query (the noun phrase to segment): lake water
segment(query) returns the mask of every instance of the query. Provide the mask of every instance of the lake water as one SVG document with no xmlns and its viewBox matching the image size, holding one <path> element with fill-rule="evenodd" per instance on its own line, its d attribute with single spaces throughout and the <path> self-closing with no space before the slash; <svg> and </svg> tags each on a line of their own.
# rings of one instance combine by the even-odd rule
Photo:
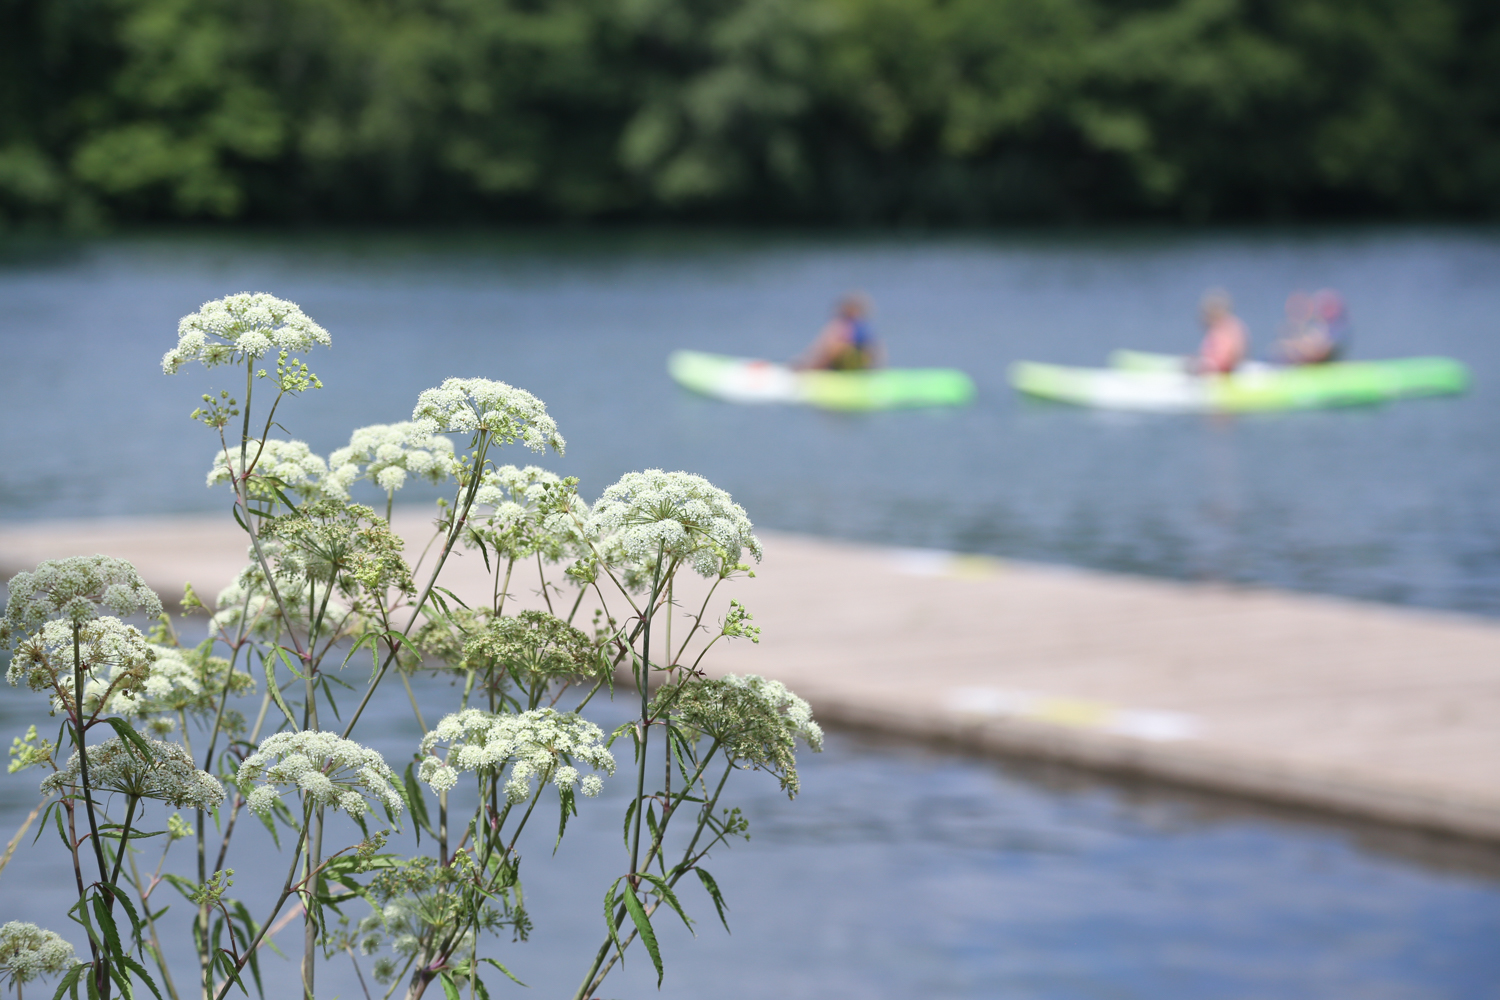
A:
<svg viewBox="0 0 1500 1000">
<path fill-rule="evenodd" d="M 0 259 L 0 519 L 206 510 L 218 502 L 202 485 L 213 443 L 186 415 L 209 388 L 241 388 L 194 370 L 167 380 L 157 368 L 180 315 L 230 290 L 265 290 L 297 301 L 334 335 L 334 348 L 309 359 L 327 384 L 281 414 L 290 432 L 326 453 L 361 424 L 405 419 L 418 392 L 454 374 L 503 378 L 545 398 L 571 443 L 554 470 L 579 476 L 590 499 L 625 470 L 649 466 L 692 469 L 728 489 L 765 526 L 896 544 L 942 547 L 1177 577 L 1242 581 L 1500 615 L 1500 450 L 1493 433 L 1500 415 L 1500 233 L 1485 230 L 1296 232 L 853 238 L 641 233 L 595 235 L 158 237 L 9 247 Z M 1330 825 L 1203 798 L 836 735 L 825 755 L 804 758 L 804 794 L 793 804 L 754 776 L 741 785 L 754 836 L 710 866 L 730 897 L 732 936 L 723 935 L 705 898 L 692 894 L 701 937 L 666 927 L 667 997 L 1076 998 L 1471 998 L 1500 996 L 1500 860 L 1493 851 Z M 1335 285 L 1351 302 L 1358 357 L 1451 354 L 1475 371 L 1468 396 L 1360 410 L 1218 419 L 1118 415 L 1031 404 L 1008 391 L 1004 367 L 1017 358 L 1099 364 L 1114 346 L 1183 351 L 1195 343 L 1194 303 L 1208 285 L 1228 286 L 1262 349 L 1269 343 L 1288 290 Z M 847 416 L 797 409 L 733 407 L 685 395 L 665 377 L 664 355 L 677 346 L 788 358 L 815 332 L 835 295 L 852 287 L 870 291 L 894 364 L 961 366 L 981 389 L 967 410 Z M 571 995 L 600 930 L 599 899 L 621 864 L 618 817 L 626 782 L 611 781 L 603 801 L 585 803 L 554 863 L 546 836 L 533 842 L 525 876 L 538 932 L 530 943 L 498 948 L 536 996 Z M 30 919 L 65 932 L 65 869 L 55 847 L 26 847 L 0 879 L 0 919 Z M 370 730 L 393 761 L 409 755 L 416 733 L 399 698 L 377 705 Z M 282 865 L 252 829 L 236 888 L 252 901 Z M 0 781 L 0 832 L 6 837 L 33 803 L 35 771 Z M 635 953 L 604 996 L 650 996 L 654 978 L 644 954 Z M 0 742 L 23 730 L 36 704 L 14 690 L 0 698 Z M 321 995 L 359 995 L 346 962 L 323 972 Z M 296 970 L 271 959 L 272 996 L 287 995 Z"/>
<path fill-rule="evenodd" d="M 201 485 L 213 442 L 186 418 L 201 394 L 229 376 L 193 369 L 168 380 L 157 369 L 180 315 L 230 290 L 265 290 L 298 302 L 334 335 L 334 348 L 311 359 L 327 386 L 283 410 L 286 428 L 326 454 L 360 424 L 406 419 L 419 391 L 455 374 L 503 378 L 546 399 L 571 445 L 556 471 L 580 476 L 586 498 L 634 467 L 695 470 L 733 493 L 760 525 L 873 541 L 991 553 L 1175 577 L 1241 581 L 1500 615 L 1500 445 L 1500 230 L 1356 230 L 1239 233 L 847 238 L 647 234 L 378 237 L 153 238 L 11 250 L 0 261 L 0 339 L 8 358 L 0 373 L 0 519 L 205 509 L 215 500 Z M 1211 284 L 1231 290 L 1259 348 L 1268 349 L 1290 289 L 1336 286 L 1351 304 L 1357 357 L 1449 354 L 1471 365 L 1475 384 L 1467 396 L 1364 409 L 1223 419 L 1107 413 L 1036 404 L 1014 397 L 1005 370 L 1017 358 L 1100 365 L 1115 346 L 1187 351 L 1197 343 L 1196 299 Z M 736 407 L 686 395 L 666 377 L 664 356 L 679 346 L 786 359 L 800 350 L 825 317 L 832 299 L 847 288 L 869 289 L 893 364 L 963 367 L 979 384 L 979 400 L 967 410 L 838 415 L 804 409 Z"/>
</svg>

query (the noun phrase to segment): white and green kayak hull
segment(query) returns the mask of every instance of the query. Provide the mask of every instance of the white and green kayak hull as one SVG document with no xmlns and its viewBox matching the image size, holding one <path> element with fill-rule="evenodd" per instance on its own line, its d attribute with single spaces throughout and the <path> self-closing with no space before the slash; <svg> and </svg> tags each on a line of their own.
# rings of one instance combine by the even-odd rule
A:
<svg viewBox="0 0 1500 1000">
<path fill-rule="evenodd" d="M 680 385 L 708 396 L 738 403 L 794 403 L 847 411 L 964 405 L 972 400 L 975 386 L 965 373 L 951 369 L 880 369 L 865 371 L 798 371 L 773 362 L 684 350 L 672 352 L 667 361 L 670 374 Z"/>
<path fill-rule="evenodd" d="M 1117 350 L 1111 357 L 1111 368 L 1094 369 L 1018 361 L 1010 370 L 1011 382 L 1019 391 L 1037 397 L 1091 407 L 1170 412 L 1244 412 L 1372 405 L 1399 399 L 1460 393 L 1468 387 L 1468 368 L 1452 359 L 1435 356 L 1286 367 L 1249 363 L 1231 375 L 1201 375 L 1188 372 L 1186 360 L 1179 356 Z"/>
</svg>

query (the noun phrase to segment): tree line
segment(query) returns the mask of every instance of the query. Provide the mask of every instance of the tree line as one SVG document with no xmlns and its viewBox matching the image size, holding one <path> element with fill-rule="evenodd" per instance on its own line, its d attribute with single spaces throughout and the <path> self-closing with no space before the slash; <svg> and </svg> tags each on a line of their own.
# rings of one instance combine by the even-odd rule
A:
<svg viewBox="0 0 1500 1000">
<path fill-rule="evenodd" d="M 1500 6 L 1489 0 L 0 0 L 0 217 L 6 225 L 87 225 L 114 220 L 374 221 L 705 220 L 720 222 L 975 224 L 1128 218 L 1222 220 L 1376 217 L 1493 217 L 1500 209 Z"/>
</svg>

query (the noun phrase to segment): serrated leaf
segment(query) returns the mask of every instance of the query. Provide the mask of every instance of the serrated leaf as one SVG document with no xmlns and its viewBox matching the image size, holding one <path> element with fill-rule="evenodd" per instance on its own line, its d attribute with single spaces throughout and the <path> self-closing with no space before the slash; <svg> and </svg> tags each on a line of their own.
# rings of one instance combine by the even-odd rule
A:
<svg viewBox="0 0 1500 1000">
<path fill-rule="evenodd" d="M 152 761 L 151 750 L 145 739 L 138 733 L 123 719 L 111 717 L 104 720 L 131 748 L 140 754 L 142 760 L 148 764 Z"/>
<path fill-rule="evenodd" d="M 623 902 L 651 958 L 658 975 L 658 988 L 664 977 L 664 969 L 660 954 L 659 946 L 649 919 L 633 887 L 627 880 L 624 886 Z"/>
<path fill-rule="evenodd" d="M 643 873 L 640 877 L 653 886 L 657 895 L 664 901 L 677 913 L 691 933 L 696 937 L 696 932 L 692 926 L 692 921 L 686 914 L 669 883 L 659 876 Z"/>
<path fill-rule="evenodd" d="M 481 961 L 491 965 L 497 969 L 514 982 L 521 986 L 526 987 L 526 984 L 521 981 L 502 964 L 496 960 L 491 958 L 482 958 Z"/>
<path fill-rule="evenodd" d="M 262 663 L 266 678 L 268 692 L 289 721 L 295 728 L 298 724 L 295 717 L 283 699 L 278 682 L 275 675 L 275 657 L 262 656 Z"/>
<path fill-rule="evenodd" d="M 697 867 L 694 871 L 713 901 L 721 921 L 727 932 L 730 932 L 725 915 L 726 906 L 720 890 L 712 876 L 706 871 Z"/>
<path fill-rule="evenodd" d="M 441 972 L 439 978 L 446 1000 L 462 1000 L 461 995 L 451 975 L 448 971 Z"/>
</svg>

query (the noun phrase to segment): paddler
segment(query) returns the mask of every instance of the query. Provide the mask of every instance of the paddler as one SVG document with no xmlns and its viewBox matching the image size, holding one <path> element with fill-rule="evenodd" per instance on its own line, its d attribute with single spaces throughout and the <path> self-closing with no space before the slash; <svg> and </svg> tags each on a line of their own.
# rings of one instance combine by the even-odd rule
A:
<svg viewBox="0 0 1500 1000">
<path fill-rule="evenodd" d="M 1244 359 L 1248 345 L 1248 335 L 1245 325 L 1232 312 L 1232 300 L 1223 289 L 1211 289 L 1202 298 L 1200 304 L 1200 316 L 1205 329 L 1205 335 L 1194 363 L 1195 372 L 1202 374 L 1228 374 L 1234 371 Z"/>
<path fill-rule="evenodd" d="M 838 371 L 849 371 L 873 368 L 883 363 L 883 350 L 872 334 L 869 322 L 871 307 L 869 297 L 856 291 L 841 298 L 833 316 L 804 354 L 793 366 L 799 370 L 818 369 Z"/>
<path fill-rule="evenodd" d="M 1289 297 L 1286 305 L 1287 323 L 1277 347 L 1277 354 L 1290 365 L 1321 364 L 1339 360 L 1348 349 L 1349 325 L 1347 309 L 1341 296 L 1333 289 L 1322 289 L 1311 295 L 1296 291 Z"/>
</svg>

